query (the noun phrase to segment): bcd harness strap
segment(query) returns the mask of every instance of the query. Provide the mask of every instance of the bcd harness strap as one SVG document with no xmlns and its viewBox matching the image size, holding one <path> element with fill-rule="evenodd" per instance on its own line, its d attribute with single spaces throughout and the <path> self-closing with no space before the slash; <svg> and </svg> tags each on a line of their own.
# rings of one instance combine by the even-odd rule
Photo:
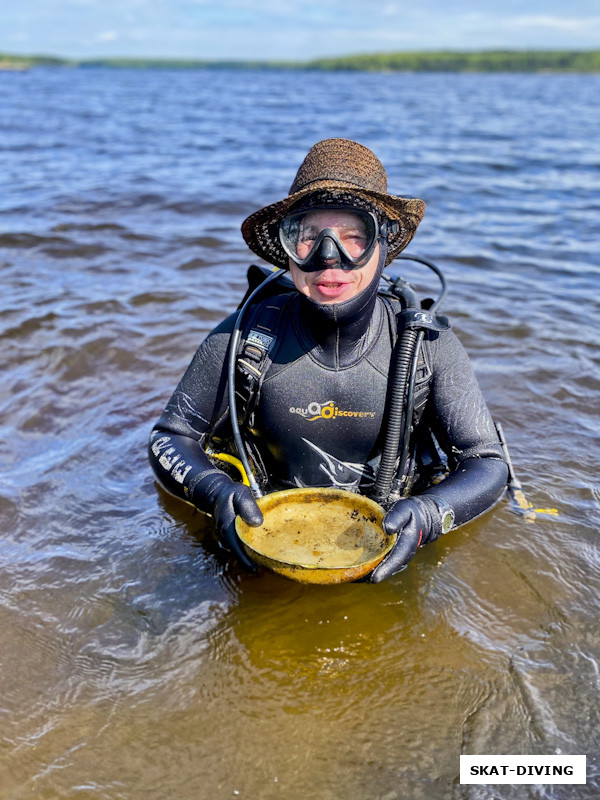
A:
<svg viewBox="0 0 600 800">
<path fill-rule="evenodd" d="M 258 313 L 259 307 L 255 308 L 249 323 L 249 329 L 237 358 L 237 372 L 239 379 L 236 383 L 236 392 L 241 426 L 251 428 L 254 424 L 254 415 L 263 379 L 271 363 L 271 355 L 274 351 L 278 332 L 281 328 L 287 309 L 293 297 L 291 293 L 271 297 L 265 307 L 260 303 L 260 316 Z"/>
</svg>

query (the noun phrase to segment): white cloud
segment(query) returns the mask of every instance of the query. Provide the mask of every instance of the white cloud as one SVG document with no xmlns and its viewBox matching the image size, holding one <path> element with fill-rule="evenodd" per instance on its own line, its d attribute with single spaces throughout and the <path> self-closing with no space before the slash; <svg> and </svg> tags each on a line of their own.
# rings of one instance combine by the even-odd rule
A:
<svg viewBox="0 0 600 800">
<path fill-rule="evenodd" d="M 573 33 L 587 33 L 592 29 L 598 30 L 600 27 L 600 16 L 570 18 L 557 16 L 545 15 L 521 15 L 523 16 L 509 17 L 502 21 L 504 27 L 510 27 L 529 28 L 533 29 L 546 28 L 559 31 L 567 31 Z"/>
<path fill-rule="evenodd" d="M 108 30 L 101 33 L 96 36 L 96 40 L 100 42 L 109 42 L 117 40 L 119 38 L 119 34 L 113 30 Z"/>
</svg>

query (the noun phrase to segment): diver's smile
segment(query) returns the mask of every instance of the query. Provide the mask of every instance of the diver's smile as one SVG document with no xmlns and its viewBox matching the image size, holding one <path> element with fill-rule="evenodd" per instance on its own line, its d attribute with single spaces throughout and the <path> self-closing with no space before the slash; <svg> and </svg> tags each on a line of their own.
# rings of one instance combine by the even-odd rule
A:
<svg viewBox="0 0 600 800">
<path fill-rule="evenodd" d="M 341 270 L 327 269 L 320 273 L 315 273 L 309 278 L 308 282 L 322 296 L 324 300 L 338 299 L 344 295 L 349 288 L 352 288 L 355 282 L 348 273 Z M 318 296 L 312 298 L 318 300 Z"/>
</svg>

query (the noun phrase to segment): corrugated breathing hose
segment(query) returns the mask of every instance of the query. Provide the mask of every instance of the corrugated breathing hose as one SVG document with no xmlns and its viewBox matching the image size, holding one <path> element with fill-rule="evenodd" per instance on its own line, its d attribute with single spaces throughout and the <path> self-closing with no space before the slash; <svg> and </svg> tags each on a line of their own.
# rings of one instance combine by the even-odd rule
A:
<svg viewBox="0 0 600 800">
<path fill-rule="evenodd" d="M 375 483 L 371 495 L 372 499 L 381 504 L 385 503 L 389 497 L 393 480 L 395 475 L 400 442 L 402 436 L 407 447 L 406 429 L 410 424 L 408 413 L 408 405 L 413 405 L 406 402 L 407 389 L 412 368 L 417 359 L 416 349 L 423 337 L 423 333 L 413 329 L 405 329 L 397 341 L 397 353 L 394 368 L 394 377 L 391 388 L 387 425 L 381 459 Z"/>
<path fill-rule="evenodd" d="M 396 359 L 388 409 L 388 418 L 380 464 L 376 478 L 370 497 L 380 504 L 385 505 L 389 500 L 393 482 L 396 474 L 401 486 L 407 472 L 414 401 L 414 386 L 419 354 L 424 335 L 425 329 L 438 327 L 435 322 L 435 313 L 445 297 L 447 290 L 445 278 L 437 266 L 430 262 L 420 258 L 400 255 L 400 259 L 416 261 L 425 265 L 434 271 L 440 280 L 442 287 L 440 295 L 428 311 L 412 308 L 407 309 L 399 315 L 407 325 L 399 336 L 396 346 Z M 395 284 L 400 287 L 403 283 L 390 280 L 386 275 L 382 276 L 391 284 L 393 293 Z M 401 441 L 402 451 L 398 459 L 398 455 Z"/>
</svg>

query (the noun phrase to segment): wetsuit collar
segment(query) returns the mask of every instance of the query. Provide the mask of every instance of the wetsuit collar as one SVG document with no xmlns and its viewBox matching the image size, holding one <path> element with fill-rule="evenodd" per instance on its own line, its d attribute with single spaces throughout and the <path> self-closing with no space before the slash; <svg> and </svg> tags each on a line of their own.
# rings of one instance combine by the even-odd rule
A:
<svg viewBox="0 0 600 800">
<path fill-rule="evenodd" d="M 315 358 L 326 366 L 333 368 L 349 366 L 357 361 L 369 345 L 371 337 L 367 335 L 373 323 L 380 277 L 384 267 L 387 254 L 387 244 L 381 240 L 377 270 L 371 283 L 351 299 L 335 304 L 320 304 L 301 294 L 297 318 L 299 327 L 305 341 L 309 343 Z"/>
</svg>

